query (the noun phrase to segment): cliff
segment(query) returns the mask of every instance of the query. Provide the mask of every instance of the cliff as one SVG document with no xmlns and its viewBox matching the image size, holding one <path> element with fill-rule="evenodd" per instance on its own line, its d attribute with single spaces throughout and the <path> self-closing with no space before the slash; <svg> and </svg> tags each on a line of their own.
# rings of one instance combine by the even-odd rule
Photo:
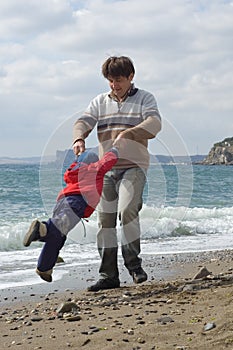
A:
<svg viewBox="0 0 233 350">
<path fill-rule="evenodd" d="M 202 164 L 207 165 L 233 165 L 233 137 L 229 138 L 227 138 L 220 142 L 214 144 L 206 158 L 203 160 Z"/>
</svg>

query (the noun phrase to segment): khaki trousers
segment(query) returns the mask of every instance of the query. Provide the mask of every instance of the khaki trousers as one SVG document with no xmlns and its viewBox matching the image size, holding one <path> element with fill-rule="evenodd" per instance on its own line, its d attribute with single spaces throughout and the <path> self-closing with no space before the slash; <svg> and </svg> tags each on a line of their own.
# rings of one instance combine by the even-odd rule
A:
<svg viewBox="0 0 233 350">
<path fill-rule="evenodd" d="M 118 279 L 119 277 L 117 262 L 118 242 L 117 231 L 118 219 L 120 224 L 120 230 L 121 248 L 125 266 L 130 272 L 141 266 L 141 258 L 139 258 L 140 250 L 140 235 L 139 212 L 142 207 L 142 195 L 146 180 L 146 170 L 136 167 L 135 168 L 111 170 L 105 175 L 102 196 L 98 208 L 98 222 L 99 230 L 97 236 L 97 243 L 98 249 L 101 259 L 101 263 L 99 271 L 101 278 L 105 278 Z"/>
</svg>

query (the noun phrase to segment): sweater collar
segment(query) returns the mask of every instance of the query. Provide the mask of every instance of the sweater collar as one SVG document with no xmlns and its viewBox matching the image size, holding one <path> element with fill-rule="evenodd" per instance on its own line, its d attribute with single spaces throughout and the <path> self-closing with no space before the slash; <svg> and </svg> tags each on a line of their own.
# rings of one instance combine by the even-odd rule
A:
<svg viewBox="0 0 233 350">
<path fill-rule="evenodd" d="M 138 90 L 138 88 L 135 88 L 134 84 L 132 83 L 129 89 L 125 94 L 122 99 L 122 102 L 125 101 L 128 96 L 132 96 L 135 95 Z M 111 91 L 108 96 L 116 101 L 120 102 L 119 101 L 113 92 L 114 91 Z"/>
</svg>

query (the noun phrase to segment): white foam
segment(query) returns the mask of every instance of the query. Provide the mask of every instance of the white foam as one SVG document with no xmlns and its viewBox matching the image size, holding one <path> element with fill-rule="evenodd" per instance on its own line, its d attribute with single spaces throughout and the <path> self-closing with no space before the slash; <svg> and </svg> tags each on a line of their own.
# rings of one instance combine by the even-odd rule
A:
<svg viewBox="0 0 233 350">
<path fill-rule="evenodd" d="M 233 222 L 233 207 L 219 208 L 197 208 L 175 207 L 161 207 L 161 208 L 144 205 L 140 214 L 142 237 L 144 239 L 157 239 L 166 237 L 183 236 L 199 234 L 212 234 L 216 233 L 223 234 L 228 233 L 230 236 L 233 232 L 232 220 Z M 0 251 L 11 251 L 26 250 L 22 243 L 24 235 L 30 224 L 28 220 L 16 223 L 14 222 L 0 225 Z M 81 222 L 68 234 L 67 244 L 73 244 L 74 242 L 80 244 L 96 243 L 97 225 L 96 213 L 87 223 L 84 220 L 85 230 Z M 34 246 L 40 247 L 41 243 L 33 243 Z M 84 234 L 86 230 L 86 238 Z"/>
</svg>

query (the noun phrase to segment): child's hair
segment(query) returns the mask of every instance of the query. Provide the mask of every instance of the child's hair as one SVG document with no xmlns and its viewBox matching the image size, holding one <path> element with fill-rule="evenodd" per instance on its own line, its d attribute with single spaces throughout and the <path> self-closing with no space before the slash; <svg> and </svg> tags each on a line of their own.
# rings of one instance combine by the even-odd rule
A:
<svg viewBox="0 0 233 350">
<path fill-rule="evenodd" d="M 114 77 L 115 78 L 121 76 L 125 77 L 129 77 L 131 73 L 135 74 L 135 69 L 132 60 L 128 57 L 122 56 L 118 57 L 114 56 L 113 57 L 109 57 L 104 63 L 102 66 L 102 72 L 103 76 L 107 79 L 110 77 Z"/>
</svg>

